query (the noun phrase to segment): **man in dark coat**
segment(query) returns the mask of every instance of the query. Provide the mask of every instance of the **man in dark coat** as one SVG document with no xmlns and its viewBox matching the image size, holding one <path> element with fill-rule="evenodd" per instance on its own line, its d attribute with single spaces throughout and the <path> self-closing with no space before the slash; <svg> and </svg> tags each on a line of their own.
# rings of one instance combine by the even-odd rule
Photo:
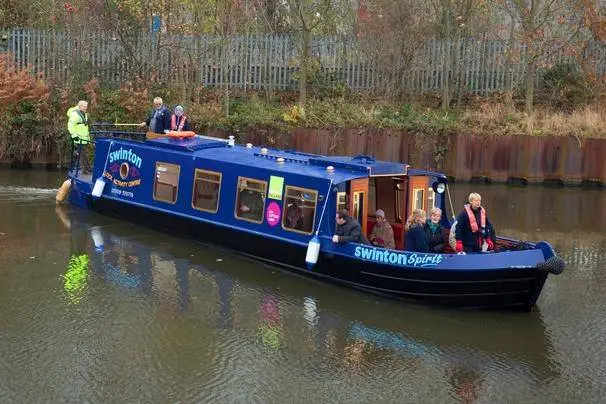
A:
<svg viewBox="0 0 606 404">
<path fill-rule="evenodd" d="M 476 193 L 471 193 L 468 199 L 470 203 L 465 205 L 465 209 L 458 215 L 455 233 L 456 243 L 456 252 L 476 253 L 483 251 L 483 244 L 486 243 L 487 250 L 494 251 L 496 239 L 494 229 L 488 218 L 485 210 L 481 205 L 481 196 Z"/>
<path fill-rule="evenodd" d="M 363 244 L 369 244 L 366 238 L 361 231 L 361 226 L 359 222 L 353 218 L 349 216 L 347 210 L 343 209 L 337 213 L 336 218 L 337 224 L 335 234 L 333 237 L 333 242 L 338 243 L 344 243 L 351 242 Z"/>
<path fill-rule="evenodd" d="M 141 123 L 140 126 L 143 127 L 147 125 L 149 127 L 149 131 L 154 133 L 163 134 L 170 129 L 171 123 L 171 114 L 167 107 L 163 103 L 163 99 L 157 96 L 154 100 L 154 109 L 150 113 L 146 121 Z"/>
</svg>

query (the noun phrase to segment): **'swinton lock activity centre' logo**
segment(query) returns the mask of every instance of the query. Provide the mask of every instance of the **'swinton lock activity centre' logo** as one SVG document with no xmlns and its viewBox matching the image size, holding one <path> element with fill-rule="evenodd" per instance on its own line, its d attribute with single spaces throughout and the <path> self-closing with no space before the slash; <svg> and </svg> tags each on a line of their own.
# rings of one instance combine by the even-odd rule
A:
<svg viewBox="0 0 606 404">
<path fill-rule="evenodd" d="M 140 170 L 142 163 L 142 158 L 140 157 L 130 149 L 126 150 L 121 147 L 119 150 L 111 152 L 109 156 L 109 165 L 108 169 L 104 174 L 105 177 L 111 181 L 115 185 L 119 187 L 133 187 L 141 185 Z"/>
</svg>

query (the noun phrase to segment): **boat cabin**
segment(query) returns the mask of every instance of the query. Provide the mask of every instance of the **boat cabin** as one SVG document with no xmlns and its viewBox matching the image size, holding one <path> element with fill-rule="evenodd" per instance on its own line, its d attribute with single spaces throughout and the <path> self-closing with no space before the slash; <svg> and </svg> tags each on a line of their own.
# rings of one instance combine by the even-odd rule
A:
<svg viewBox="0 0 606 404">
<path fill-rule="evenodd" d="M 324 156 L 235 144 L 229 140 L 201 136 L 185 139 L 156 138 L 139 141 L 97 136 L 96 154 L 93 178 L 105 177 L 107 185 L 104 196 L 127 203 L 143 204 L 155 209 L 235 227 L 301 243 L 307 243 L 311 235 L 318 231 L 327 236 L 335 232 L 335 217 L 337 210 L 345 208 L 359 221 L 367 238 L 376 223 L 374 214 L 377 209 L 382 209 L 393 229 L 397 249 L 404 249 L 404 225 L 409 214 L 415 209 L 430 210 L 434 207 L 440 207 L 444 213 L 443 222 L 447 226 L 444 191 L 447 180 L 443 174 L 411 169 L 406 164 L 378 161 L 369 156 L 341 157 Z"/>
<path fill-rule="evenodd" d="M 441 204 L 440 195 L 435 188 L 438 183 L 437 179 L 445 179 L 433 173 L 429 173 L 413 170 L 407 167 L 406 173 L 398 175 L 391 174 L 370 176 L 366 178 L 356 179 L 347 182 L 344 187 L 344 191 L 337 193 L 337 210 L 343 208 L 347 209 L 353 217 L 357 219 L 362 226 L 363 233 L 369 237 L 376 222 L 375 212 L 379 209 L 383 210 L 387 221 L 393 229 L 396 249 L 404 249 L 404 226 L 409 215 L 416 209 L 421 209 L 427 212 L 428 218 L 431 208 L 438 207 L 445 211 Z"/>
</svg>

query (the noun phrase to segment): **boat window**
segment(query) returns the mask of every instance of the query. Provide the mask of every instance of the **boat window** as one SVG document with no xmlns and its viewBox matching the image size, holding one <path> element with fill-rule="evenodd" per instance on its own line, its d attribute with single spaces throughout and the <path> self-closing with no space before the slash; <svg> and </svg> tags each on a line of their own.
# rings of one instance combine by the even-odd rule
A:
<svg viewBox="0 0 606 404">
<path fill-rule="evenodd" d="M 318 193 L 315 190 L 286 186 L 284 202 L 284 209 L 282 221 L 282 226 L 285 230 L 309 234 L 313 232 Z"/>
<path fill-rule="evenodd" d="M 435 191 L 430 187 L 429 189 L 428 187 L 427 206 L 428 206 L 427 211 L 428 209 L 428 214 L 436 205 Z"/>
<path fill-rule="evenodd" d="M 214 213 L 218 211 L 219 197 L 222 174 L 217 172 L 196 169 L 195 172 L 194 186 L 192 198 L 192 207 L 199 210 Z"/>
<path fill-rule="evenodd" d="M 177 201 L 179 177 L 180 173 L 180 166 L 173 164 L 161 162 L 156 162 L 155 178 L 154 187 L 154 192 L 153 196 L 155 200 L 161 201 L 173 204 Z"/>
<path fill-rule="evenodd" d="M 267 186 L 267 182 L 245 177 L 238 177 L 238 187 L 236 199 L 236 203 L 235 216 L 240 219 L 257 223 L 261 223 L 263 221 Z"/>
<path fill-rule="evenodd" d="M 338 192 L 337 195 L 337 212 L 340 210 L 344 209 L 347 210 L 347 193 L 345 192 Z"/>
<path fill-rule="evenodd" d="M 424 196 L 425 196 L 423 188 L 416 188 L 413 190 L 414 198 L 414 202 L 413 209 L 419 209 L 423 210 L 424 208 Z"/>
</svg>

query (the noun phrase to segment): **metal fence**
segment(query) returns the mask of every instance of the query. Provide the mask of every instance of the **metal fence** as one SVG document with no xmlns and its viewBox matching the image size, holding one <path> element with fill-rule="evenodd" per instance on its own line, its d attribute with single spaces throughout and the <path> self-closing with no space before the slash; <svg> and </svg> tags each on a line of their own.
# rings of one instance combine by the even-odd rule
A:
<svg viewBox="0 0 606 404">
<path fill-rule="evenodd" d="M 109 84 L 119 84 L 136 76 L 149 77 L 163 83 L 210 87 L 225 85 L 244 88 L 286 90 L 297 88 L 297 74 L 300 64 L 300 54 L 296 38 L 288 35 L 263 35 L 234 37 L 146 35 L 128 39 L 102 32 L 79 32 L 75 33 L 45 30 L 21 29 L 10 31 L 6 37 L 4 48 L 9 51 L 19 69 L 30 68 L 32 72 L 48 79 L 65 80 L 75 74 L 94 76 Z M 431 40 L 416 47 L 415 52 L 404 57 L 388 48 L 382 48 L 370 38 L 358 39 L 351 37 L 321 37 L 312 39 L 311 53 L 318 86 L 329 86 L 339 82 L 354 91 L 398 91 L 409 94 L 421 94 L 441 91 L 446 79 L 453 85 L 458 79 L 463 90 L 468 93 L 483 94 L 506 90 L 520 83 L 524 73 L 524 47 L 518 47 L 515 61 L 508 63 L 505 42 L 496 40 L 464 40 L 457 43 Z M 606 47 L 595 42 L 574 60 L 592 68 L 593 72 L 602 80 L 606 72 Z M 541 61 L 544 67 L 566 58 L 556 52 L 550 59 Z"/>
</svg>

